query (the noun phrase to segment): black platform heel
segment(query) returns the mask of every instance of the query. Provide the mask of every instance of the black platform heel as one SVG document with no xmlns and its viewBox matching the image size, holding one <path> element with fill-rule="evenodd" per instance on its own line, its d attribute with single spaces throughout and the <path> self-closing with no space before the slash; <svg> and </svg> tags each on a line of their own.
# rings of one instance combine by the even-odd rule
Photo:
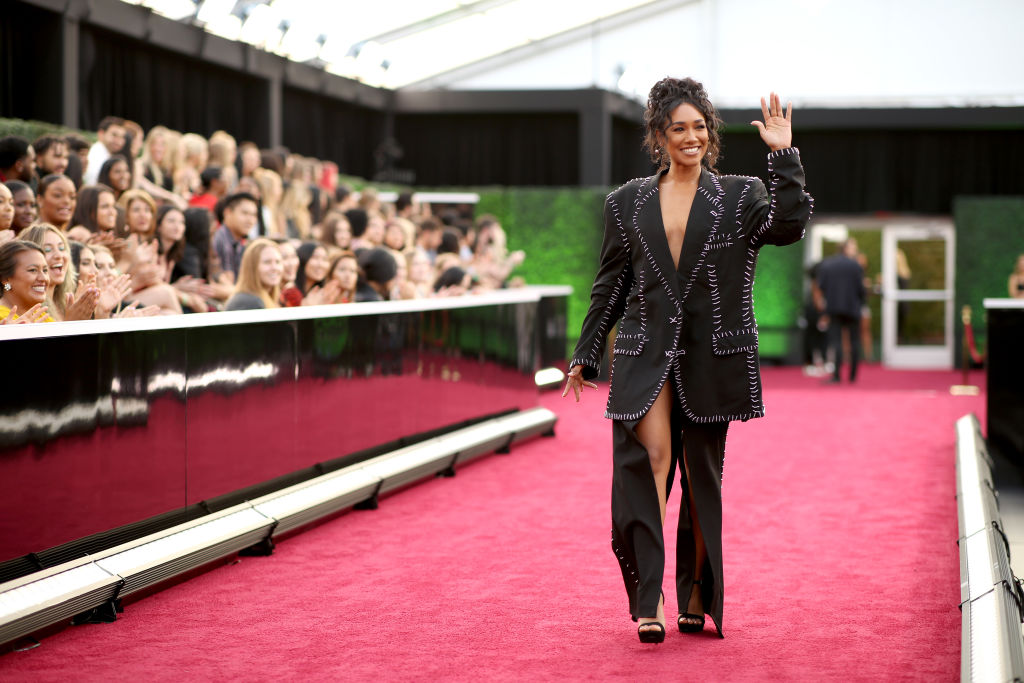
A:
<svg viewBox="0 0 1024 683">
<path fill-rule="evenodd" d="M 646 622 L 638 626 L 638 636 L 641 643 L 652 643 L 656 644 L 664 642 L 667 633 L 664 623 L 655 621 L 657 622 Z M 664 594 L 662 590 L 661 597 L 661 603 L 664 604 Z"/>
<path fill-rule="evenodd" d="M 677 623 L 679 629 L 681 633 L 695 633 L 703 631 L 705 624 L 705 616 L 703 613 L 699 615 L 687 612 L 683 612 L 679 617 Z M 702 580 L 695 580 L 691 589 L 690 599 L 692 600 L 693 589 L 698 589 L 702 584 Z M 692 620 L 700 620 L 694 624 L 688 621 L 684 623 L 683 619 Z M 700 597 L 703 605 L 703 596 Z"/>
</svg>

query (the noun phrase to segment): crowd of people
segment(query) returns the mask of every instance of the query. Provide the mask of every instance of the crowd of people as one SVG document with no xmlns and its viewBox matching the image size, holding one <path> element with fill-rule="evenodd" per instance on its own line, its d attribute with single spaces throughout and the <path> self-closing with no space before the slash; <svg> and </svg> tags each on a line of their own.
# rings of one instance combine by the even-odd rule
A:
<svg viewBox="0 0 1024 683">
<path fill-rule="evenodd" d="M 358 192 L 338 181 L 337 165 L 237 140 L 222 130 L 208 138 L 155 126 L 145 133 L 139 124 L 114 116 L 103 118 L 93 145 L 79 136 L 45 135 L 31 142 L 20 136 L 0 137 L 0 323 L 27 323 L 346 303 L 459 295 L 519 284 L 512 274 L 525 255 L 507 250 L 504 230 L 494 216 L 466 217 L 452 209 L 436 213 L 409 193 L 399 194 L 394 202 L 383 202 L 372 187 Z"/>
</svg>

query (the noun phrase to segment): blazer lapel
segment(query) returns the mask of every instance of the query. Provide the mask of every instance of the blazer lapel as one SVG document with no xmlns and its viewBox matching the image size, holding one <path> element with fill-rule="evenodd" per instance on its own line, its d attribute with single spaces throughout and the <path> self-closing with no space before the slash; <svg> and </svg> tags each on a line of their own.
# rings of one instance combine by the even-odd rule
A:
<svg viewBox="0 0 1024 683">
<path fill-rule="evenodd" d="M 701 179 L 691 207 L 678 266 L 679 278 L 684 297 L 689 292 L 691 282 L 705 258 L 705 245 L 712 239 L 719 228 L 724 212 L 724 205 L 722 201 L 723 190 L 717 178 L 704 168 L 701 175 Z"/>
<path fill-rule="evenodd" d="M 634 218 L 634 228 L 641 239 L 641 243 L 647 260 L 654 268 L 659 279 L 668 291 L 673 302 L 677 304 L 681 301 L 678 279 L 675 275 L 676 270 L 669 247 L 662 217 L 658 184 L 661 175 L 654 175 L 643 183 L 637 196 Z"/>
</svg>

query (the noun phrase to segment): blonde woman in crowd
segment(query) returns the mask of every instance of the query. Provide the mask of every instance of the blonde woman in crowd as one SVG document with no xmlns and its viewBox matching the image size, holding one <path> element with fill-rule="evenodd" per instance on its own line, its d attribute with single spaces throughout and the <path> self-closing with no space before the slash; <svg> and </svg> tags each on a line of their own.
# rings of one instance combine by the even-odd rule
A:
<svg viewBox="0 0 1024 683">
<path fill-rule="evenodd" d="M 283 263 L 278 245 L 272 239 L 260 238 L 249 243 L 242 256 L 237 284 L 234 293 L 227 303 L 225 311 L 281 307 L 279 303 L 283 273 Z"/>
<path fill-rule="evenodd" d="M 201 191 L 200 172 L 207 166 L 209 150 L 207 141 L 202 137 L 193 133 L 186 133 L 181 137 L 175 159 L 176 163 L 173 175 L 174 192 L 186 199 Z"/>
<path fill-rule="evenodd" d="M 252 177 L 255 170 L 261 166 L 261 154 L 257 144 L 250 142 L 244 142 L 239 146 L 238 155 L 239 155 L 240 169 L 239 178 Z"/>
<path fill-rule="evenodd" d="M 171 145 L 171 131 L 163 126 L 155 126 L 150 130 L 145 139 L 140 157 L 135 160 L 135 170 L 134 177 L 138 188 L 146 191 L 156 200 L 183 209 L 188 205 L 186 200 L 173 192 L 173 151 Z"/>
<path fill-rule="evenodd" d="M 422 298 L 431 296 L 434 277 L 432 266 L 429 258 L 423 249 L 416 247 L 406 255 L 407 266 L 407 280 L 413 288 L 415 293 L 415 298 Z"/>
<path fill-rule="evenodd" d="M 18 239 L 34 243 L 40 247 L 44 254 L 49 273 L 49 282 L 46 294 L 46 304 L 50 315 L 56 320 L 84 320 L 91 319 L 99 297 L 99 289 L 94 286 L 85 286 L 77 289 L 77 277 L 72 263 L 70 246 L 64 233 L 50 223 L 38 223 L 19 233 Z"/>
<path fill-rule="evenodd" d="M 287 237 L 305 240 L 310 238 L 312 223 L 309 207 L 312 197 L 308 184 L 299 180 L 293 180 L 284 191 L 279 209 L 285 221 Z"/>
<path fill-rule="evenodd" d="M 227 188 L 226 192 L 231 193 L 238 180 L 238 174 L 235 164 L 237 153 L 237 144 L 235 138 L 223 130 L 217 130 L 210 136 L 208 145 L 209 153 L 208 166 L 220 166 L 222 170 L 222 179 L 225 183 Z"/>
<path fill-rule="evenodd" d="M 261 188 L 261 199 L 263 223 L 268 235 L 274 237 L 287 237 L 286 221 L 281 209 L 281 204 L 283 196 L 283 187 L 280 175 L 274 171 L 262 168 L 256 168 L 252 175 Z"/>
</svg>

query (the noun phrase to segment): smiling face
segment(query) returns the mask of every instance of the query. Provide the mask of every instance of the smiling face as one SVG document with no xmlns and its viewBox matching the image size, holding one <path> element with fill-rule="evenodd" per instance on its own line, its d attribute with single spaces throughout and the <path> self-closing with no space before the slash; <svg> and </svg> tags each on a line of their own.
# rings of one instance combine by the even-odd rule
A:
<svg viewBox="0 0 1024 683">
<path fill-rule="evenodd" d="M 298 271 L 300 260 L 294 247 L 291 243 L 286 242 L 279 245 L 279 250 L 282 256 L 283 274 L 283 283 L 290 283 L 294 282 Z"/>
<path fill-rule="evenodd" d="M 281 254 L 278 248 L 267 245 L 260 253 L 257 267 L 260 283 L 265 289 L 270 290 L 280 285 L 282 281 L 283 270 L 283 266 Z"/>
<path fill-rule="evenodd" d="M 308 286 L 321 281 L 327 276 L 330 265 L 326 250 L 322 247 L 318 246 L 313 252 L 306 264 L 305 273 Z"/>
<path fill-rule="evenodd" d="M 74 212 L 76 201 L 76 193 L 74 185 L 69 178 L 63 177 L 54 181 L 48 185 L 39 200 L 39 217 L 41 221 L 51 223 L 59 228 L 63 228 L 69 223 Z"/>
<path fill-rule="evenodd" d="M 10 228 L 13 223 L 15 212 L 15 205 L 13 196 L 9 189 L 4 184 L 0 183 L 0 230 L 5 230 Z"/>
<path fill-rule="evenodd" d="M 50 285 L 56 287 L 63 283 L 66 277 L 70 257 L 66 243 L 57 233 L 48 229 L 43 238 L 41 245 L 45 255 L 46 263 L 49 269 Z"/>
<path fill-rule="evenodd" d="M 109 171 L 109 178 L 111 187 L 120 193 L 130 189 L 131 181 L 131 176 L 129 168 L 126 162 L 122 160 L 118 160 L 111 167 Z"/>
<path fill-rule="evenodd" d="M 96 218 L 95 216 L 97 228 L 102 231 L 111 231 L 115 229 L 117 221 L 117 211 L 114 194 L 110 192 L 101 192 L 97 198 Z"/>
<path fill-rule="evenodd" d="M 13 198 L 15 213 L 12 228 L 15 232 L 19 232 L 35 222 L 38 216 L 38 211 L 34 192 L 29 188 L 25 188 L 15 193 Z"/>
<path fill-rule="evenodd" d="M 708 150 L 709 138 L 706 121 L 701 113 L 692 104 L 682 103 L 672 110 L 664 128 L 659 134 L 659 138 L 673 165 L 688 167 L 699 166 Z"/>
<path fill-rule="evenodd" d="M 3 291 L 7 288 L 0 288 L 3 293 L 3 299 L 9 304 L 18 306 L 19 313 L 23 313 L 33 306 L 44 302 L 50 282 L 46 257 L 34 249 L 26 249 L 16 255 L 17 261 L 14 272 L 10 277 L 5 279 L 5 284 L 10 284 L 10 291 Z"/>
<path fill-rule="evenodd" d="M 404 250 L 406 237 L 405 232 L 399 224 L 394 222 L 387 225 L 384 238 L 384 245 L 398 251 Z"/>
</svg>

